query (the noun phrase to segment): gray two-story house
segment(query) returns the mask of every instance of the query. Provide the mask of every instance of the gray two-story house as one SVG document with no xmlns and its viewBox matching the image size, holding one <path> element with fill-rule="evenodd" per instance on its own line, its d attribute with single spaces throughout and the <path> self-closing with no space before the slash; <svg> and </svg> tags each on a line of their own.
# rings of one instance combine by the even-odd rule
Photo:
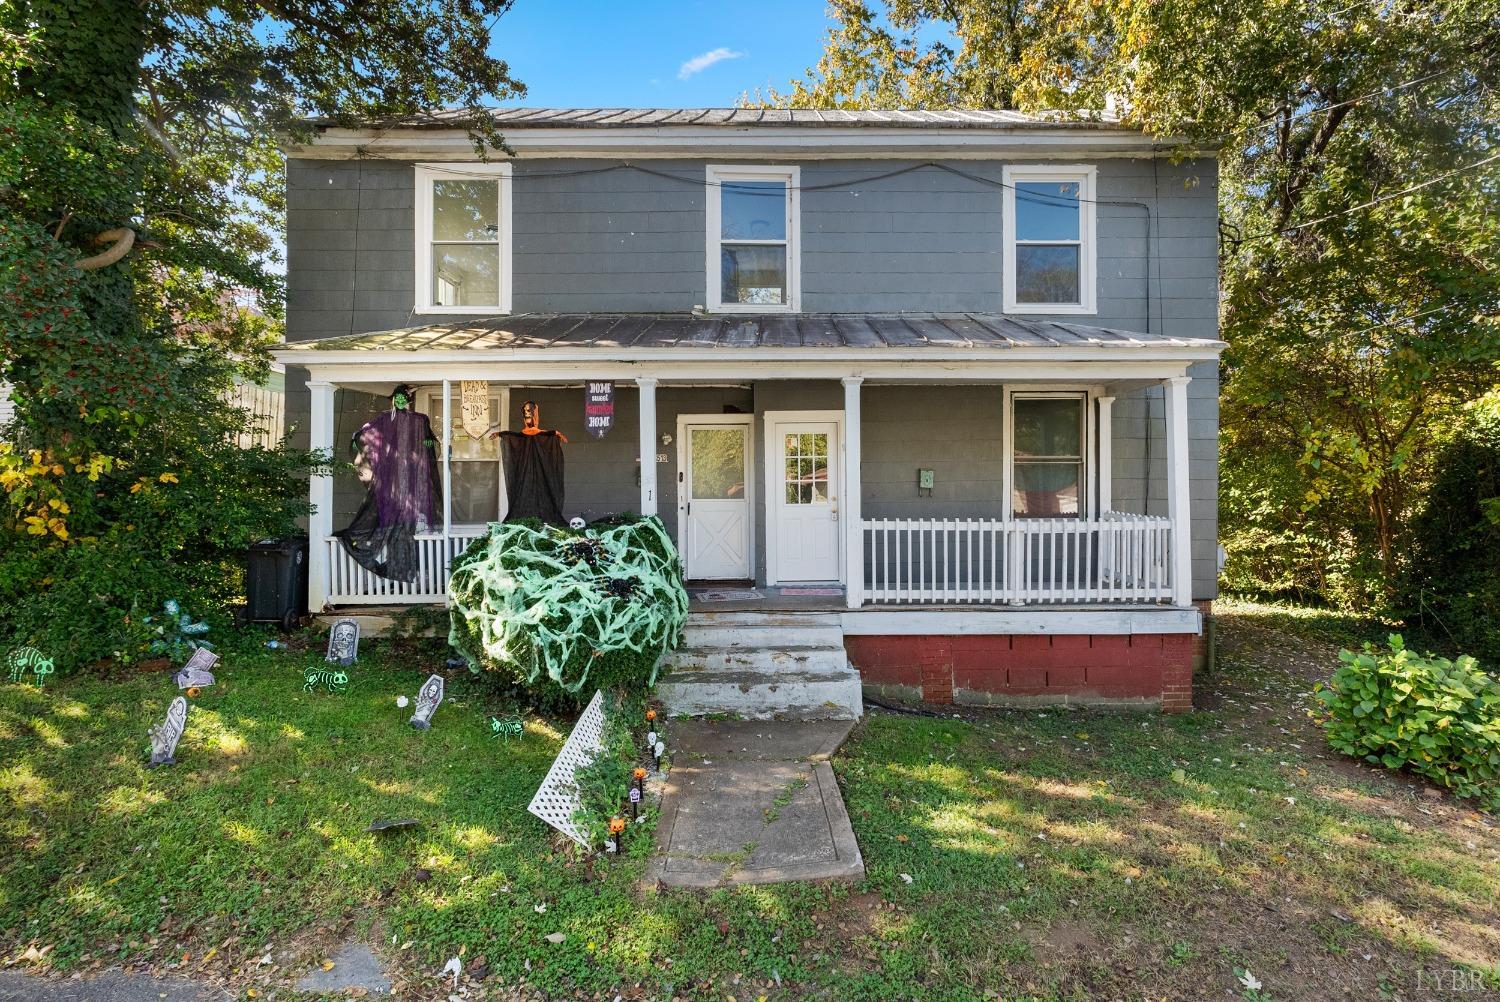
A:
<svg viewBox="0 0 1500 1002">
<path fill-rule="evenodd" d="M 336 451 L 406 383 L 440 439 L 442 514 L 420 534 L 416 579 L 386 580 L 357 564 L 335 538 L 364 496 L 353 475 L 312 479 L 311 610 L 444 601 L 448 561 L 508 510 L 507 480 L 492 431 L 520 428 L 525 401 L 539 405 L 540 425 L 565 434 L 565 516 L 590 519 L 625 510 L 659 515 L 679 546 L 695 604 L 688 645 L 741 644 L 760 615 L 765 647 L 831 647 L 866 686 L 901 687 L 936 701 L 1138 703 L 1176 711 L 1191 705 L 1191 663 L 1216 578 L 1217 303 L 1216 162 L 1209 153 L 1182 160 L 1150 137 L 1108 122 L 1048 120 L 1006 111 L 497 110 L 511 153 L 478 158 L 467 135 L 438 116 L 379 130 L 328 129 L 288 151 L 287 415 L 307 444 Z M 595 433 L 612 394 L 613 424 L 597 437 L 585 422 L 586 389 L 593 389 Z M 808 681 L 793 650 L 784 689 Z M 710 652 L 694 670 L 735 663 Z"/>
</svg>

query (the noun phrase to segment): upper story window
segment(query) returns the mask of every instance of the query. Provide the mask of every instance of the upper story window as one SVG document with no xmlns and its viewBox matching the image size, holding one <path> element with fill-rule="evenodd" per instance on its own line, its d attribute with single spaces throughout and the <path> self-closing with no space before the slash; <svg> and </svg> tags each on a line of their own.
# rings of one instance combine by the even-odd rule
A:
<svg viewBox="0 0 1500 1002">
<path fill-rule="evenodd" d="M 1096 312 L 1095 168 L 1084 167 L 1005 166 L 1002 176 L 1005 184 L 1003 220 L 1005 249 L 1004 300 L 1006 312 L 1027 313 L 1091 314 Z"/>
<path fill-rule="evenodd" d="M 716 312 L 796 312 L 800 307 L 800 283 L 798 167 L 708 165 L 707 170 L 707 307 Z"/>
<path fill-rule="evenodd" d="M 416 169 L 416 311 L 428 313 L 505 313 L 511 309 L 511 168 L 510 164 L 467 163 L 460 165 L 419 165 Z"/>
</svg>

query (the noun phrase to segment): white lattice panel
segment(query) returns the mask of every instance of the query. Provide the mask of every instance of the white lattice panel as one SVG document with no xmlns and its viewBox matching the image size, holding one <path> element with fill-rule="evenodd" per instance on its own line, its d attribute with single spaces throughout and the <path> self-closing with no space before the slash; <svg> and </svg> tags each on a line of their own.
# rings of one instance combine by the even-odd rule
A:
<svg viewBox="0 0 1500 1002">
<path fill-rule="evenodd" d="M 602 689 L 597 691 L 578 720 L 528 807 L 529 811 L 585 848 L 592 848 L 585 834 L 573 823 L 573 815 L 581 802 L 574 778 L 576 770 L 590 762 L 602 747 L 604 720 L 602 705 Z"/>
</svg>

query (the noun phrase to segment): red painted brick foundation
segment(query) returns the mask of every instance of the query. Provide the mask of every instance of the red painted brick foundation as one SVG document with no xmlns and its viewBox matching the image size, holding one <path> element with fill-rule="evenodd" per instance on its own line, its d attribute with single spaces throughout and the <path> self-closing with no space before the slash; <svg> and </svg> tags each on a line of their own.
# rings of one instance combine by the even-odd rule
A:
<svg viewBox="0 0 1500 1002">
<path fill-rule="evenodd" d="M 1005 704 L 1067 703 L 1109 705 L 1159 705 L 1163 712 L 1184 712 L 1191 709 L 1193 657 L 1201 638 L 1191 634 L 1145 634 L 1141 635 L 997 635 L 845 636 L 845 646 L 865 685 L 915 690 L 930 703 Z"/>
</svg>

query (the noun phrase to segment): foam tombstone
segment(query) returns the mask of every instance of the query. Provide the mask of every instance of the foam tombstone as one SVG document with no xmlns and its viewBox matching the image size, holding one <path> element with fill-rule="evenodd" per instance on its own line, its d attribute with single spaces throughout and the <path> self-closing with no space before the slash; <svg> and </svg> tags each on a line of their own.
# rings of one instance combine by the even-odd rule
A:
<svg viewBox="0 0 1500 1002">
<path fill-rule="evenodd" d="M 180 690 L 213 686 L 217 681 L 211 670 L 219 661 L 218 655 L 206 648 L 199 647 L 179 672 L 173 677 Z"/>
<path fill-rule="evenodd" d="M 184 731 L 188 712 L 188 704 L 186 698 L 180 695 L 170 703 L 163 723 L 150 729 L 149 734 L 152 744 L 150 768 L 175 764 L 175 750 Z"/>
<path fill-rule="evenodd" d="M 416 708 L 409 722 L 414 728 L 425 730 L 430 728 L 432 715 L 444 699 L 444 680 L 442 676 L 434 674 L 425 681 L 417 695 Z"/>
<path fill-rule="evenodd" d="M 351 618 L 344 618 L 337 621 L 330 631 L 327 652 L 325 658 L 325 662 L 345 667 L 352 665 L 357 658 L 360 636 L 360 628 L 358 622 Z"/>
</svg>

